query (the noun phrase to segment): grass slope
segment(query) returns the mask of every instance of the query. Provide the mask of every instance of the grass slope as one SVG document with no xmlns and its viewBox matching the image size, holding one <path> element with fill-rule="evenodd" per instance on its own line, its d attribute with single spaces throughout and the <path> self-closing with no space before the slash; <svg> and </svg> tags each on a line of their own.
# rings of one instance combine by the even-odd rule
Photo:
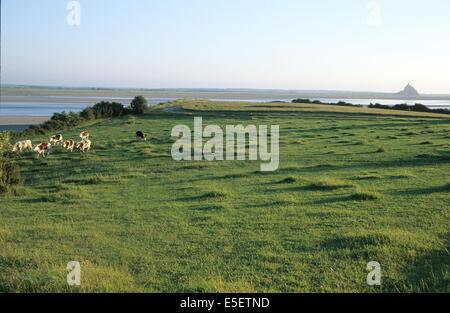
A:
<svg viewBox="0 0 450 313">
<path fill-rule="evenodd" d="M 184 101 L 170 104 L 189 109 L 170 112 L 155 110 L 139 118 L 130 117 L 109 121 L 100 121 L 88 126 L 92 135 L 93 151 L 86 156 L 55 150 L 44 160 L 29 154 L 20 158 L 25 184 L 10 194 L 0 195 L 0 292 L 85 292 L 89 291 L 186 292 L 332 292 L 396 292 L 449 291 L 450 237 L 449 181 L 450 163 L 450 119 L 402 116 L 348 112 L 347 108 L 288 110 L 264 107 L 253 110 L 246 108 L 249 104 L 224 105 L 207 102 Z M 238 161 L 216 162 L 175 162 L 170 157 L 172 127 L 178 124 L 193 125 L 193 116 L 203 116 L 203 124 L 280 124 L 280 170 L 272 173 L 259 173 L 260 162 Z M 382 287 L 366 286 L 366 263 L 377 260 L 382 266 Z M 73 260 L 81 261 L 82 285 L 78 289 L 66 285 L 67 263 Z M 150 140 L 146 142 L 134 141 L 134 132 L 139 129 L 146 131 Z M 80 129 L 64 131 L 65 138 L 76 137 Z"/>
</svg>

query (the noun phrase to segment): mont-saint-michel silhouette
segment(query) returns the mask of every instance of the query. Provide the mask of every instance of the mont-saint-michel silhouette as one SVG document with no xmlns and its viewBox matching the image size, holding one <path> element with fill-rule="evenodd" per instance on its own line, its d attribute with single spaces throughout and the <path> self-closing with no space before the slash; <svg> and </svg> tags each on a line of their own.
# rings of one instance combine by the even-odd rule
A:
<svg viewBox="0 0 450 313">
<path fill-rule="evenodd" d="M 420 95 L 418 91 L 409 83 L 404 87 L 404 89 L 403 90 L 397 93 L 397 95 L 405 97 L 420 97 Z"/>
</svg>

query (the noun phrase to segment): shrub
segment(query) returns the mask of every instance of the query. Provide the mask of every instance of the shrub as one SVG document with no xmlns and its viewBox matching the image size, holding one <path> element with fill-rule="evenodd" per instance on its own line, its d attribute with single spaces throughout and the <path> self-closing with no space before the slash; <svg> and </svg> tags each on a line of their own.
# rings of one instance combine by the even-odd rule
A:
<svg viewBox="0 0 450 313">
<path fill-rule="evenodd" d="M 138 115 L 143 114 L 146 109 L 148 108 L 148 104 L 146 99 L 142 96 L 136 96 L 132 101 L 130 105 L 132 110 L 134 114 Z"/>
<path fill-rule="evenodd" d="M 386 150 L 382 147 L 379 147 L 376 152 L 379 153 L 384 153 L 385 151 Z"/>
<path fill-rule="evenodd" d="M 9 186 L 21 183 L 20 167 L 15 163 L 2 156 L 9 148 L 11 138 L 11 134 L 8 132 L 0 132 L 0 193 L 4 193 L 8 191 Z"/>
<path fill-rule="evenodd" d="M 302 103 L 307 104 L 312 103 L 310 99 L 303 99 L 299 98 L 301 99 L 296 99 L 292 100 L 292 103 Z"/>
<path fill-rule="evenodd" d="M 15 185 L 21 183 L 21 178 L 20 167 L 15 162 L 8 160 L 5 158 L 0 158 L 0 186 L 4 186 L 3 187 L 11 185 Z"/>
<path fill-rule="evenodd" d="M 11 136 L 10 132 L 4 131 L 2 132 L 0 132 L 0 158 L 2 154 L 2 153 L 6 151 L 9 147 L 11 138 Z"/>
<path fill-rule="evenodd" d="M 118 117 L 124 115 L 124 107 L 122 104 L 115 102 L 111 102 L 103 101 L 94 105 L 92 109 L 95 111 L 96 118 L 107 118 Z"/>
<path fill-rule="evenodd" d="M 86 120 L 94 120 L 96 118 L 96 114 L 94 109 L 92 107 L 88 107 L 81 111 L 80 114 L 80 118 Z"/>
</svg>

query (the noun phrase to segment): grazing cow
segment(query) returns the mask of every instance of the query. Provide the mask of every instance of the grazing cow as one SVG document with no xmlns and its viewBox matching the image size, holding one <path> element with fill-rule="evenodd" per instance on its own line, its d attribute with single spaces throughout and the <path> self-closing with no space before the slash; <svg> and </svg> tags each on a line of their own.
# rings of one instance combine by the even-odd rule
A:
<svg viewBox="0 0 450 313">
<path fill-rule="evenodd" d="M 38 157 L 42 155 L 45 159 L 45 153 L 51 146 L 51 144 L 49 143 L 41 143 L 35 147 L 34 150 L 38 155 Z"/>
<path fill-rule="evenodd" d="M 13 145 L 12 152 L 15 153 L 21 153 L 23 149 L 28 150 L 32 150 L 32 144 L 31 140 L 23 140 L 25 141 L 20 141 Z"/>
<path fill-rule="evenodd" d="M 49 141 L 51 144 L 55 144 L 55 145 L 59 144 L 63 144 L 63 136 L 60 134 L 56 135 L 55 135 L 51 137 L 50 137 Z"/>
<path fill-rule="evenodd" d="M 65 141 L 63 145 L 64 148 L 68 151 L 73 152 L 73 150 L 75 146 L 75 141 L 71 139 L 66 141 Z"/>
<path fill-rule="evenodd" d="M 138 140 L 142 140 L 146 141 L 147 140 L 146 137 L 145 133 L 144 133 L 141 131 L 137 131 L 136 134 L 136 136 Z"/>
<path fill-rule="evenodd" d="M 85 130 L 86 131 L 82 131 L 80 134 L 80 138 L 83 140 L 88 140 L 90 136 L 89 132 Z"/>
<path fill-rule="evenodd" d="M 88 139 L 84 139 L 86 140 L 83 140 L 77 144 L 77 149 L 78 149 L 83 153 L 89 152 L 89 151 L 91 148 L 91 141 Z"/>
</svg>

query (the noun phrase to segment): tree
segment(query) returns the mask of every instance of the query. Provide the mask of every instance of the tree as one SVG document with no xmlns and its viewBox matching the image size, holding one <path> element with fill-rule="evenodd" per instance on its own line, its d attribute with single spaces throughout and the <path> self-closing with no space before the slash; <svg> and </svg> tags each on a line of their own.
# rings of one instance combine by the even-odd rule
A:
<svg viewBox="0 0 450 313">
<path fill-rule="evenodd" d="M 134 114 L 139 115 L 144 113 L 148 106 L 147 100 L 142 96 L 136 96 L 132 101 L 130 106 L 131 106 L 133 113 Z"/>
<path fill-rule="evenodd" d="M 80 112 L 80 117 L 85 120 L 92 120 L 96 119 L 96 114 L 94 109 L 90 107 L 88 107 L 84 109 L 84 110 Z"/>
</svg>

